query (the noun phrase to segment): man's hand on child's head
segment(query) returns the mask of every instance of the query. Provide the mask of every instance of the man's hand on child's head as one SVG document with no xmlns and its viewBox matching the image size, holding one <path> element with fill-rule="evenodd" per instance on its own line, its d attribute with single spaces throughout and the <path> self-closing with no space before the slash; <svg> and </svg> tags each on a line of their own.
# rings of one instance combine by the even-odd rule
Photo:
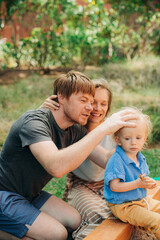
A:
<svg viewBox="0 0 160 240">
<path fill-rule="evenodd" d="M 124 127 L 133 127 L 133 128 L 137 126 L 135 121 L 130 121 L 132 120 L 136 120 L 140 117 L 131 110 L 122 110 L 118 112 L 113 114 L 108 118 L 107 119 L 104 123 L 105 125 L 105 122 L 108 128 L 108 132 L 107 133 L 108 135 L 113 134 L 121 128 Z"/>
</svg>

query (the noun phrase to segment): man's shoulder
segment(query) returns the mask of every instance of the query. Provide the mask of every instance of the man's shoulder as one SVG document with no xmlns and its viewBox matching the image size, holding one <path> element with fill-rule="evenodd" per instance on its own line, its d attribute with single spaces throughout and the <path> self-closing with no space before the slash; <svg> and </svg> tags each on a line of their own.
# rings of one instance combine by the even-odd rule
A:
<svg viewBox="0 0 160 240">
<path fill-rule="evenodd" d="M 18 131 L 23 128 L 33 128 L 38 127 L 42 125 L 44 125 L 48 126 L 49 121 L 50 117 L 50 113 L 49 109 L 44 109 L 33 110 L 31 109 L 22 114 L 14 123 L 11 128 L 13 131 L 18 130 Z"/>
<path fill-rule="evenodd" d="M 43 119 L 49 119 L 50 114 L 50 110 L 48 109 L 39 109 L 35 110 L 31 109 L 27 111 L 23 114 L 21 116 L 19 119 L 22 119 L 23 121 L 27 120 L 26 121 L 32 120 L 36 119 L 34 120 Z"/>
<path fill-rule="evenodd" d="M 46 108 L 42 109 L 44 108 L 40 108 L 35 110 L 33 109 L 31 109 L 25 112 L 22 116 L 26 117 L 27 116 L 32 116 L 30 117 L 45 115 L 43 116 L 47 115 L 46 116 L 50 114 L 50 110 Z"/>
</svg>

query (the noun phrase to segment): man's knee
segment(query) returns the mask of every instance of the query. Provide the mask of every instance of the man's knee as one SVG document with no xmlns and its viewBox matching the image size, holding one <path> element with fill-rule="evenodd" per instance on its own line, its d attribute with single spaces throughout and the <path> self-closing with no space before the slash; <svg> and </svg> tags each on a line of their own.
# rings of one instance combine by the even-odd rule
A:
<svg viewBox="0 0 160 240">
<path fill-rule="evenodd" d="M 74 230 L 78 228 L 80 225 L 82 221 L 81 215 L 78 213 L 75 221 L 73 224 L 72 230 L 73 229 Z"/>
<path fill-rule="evenodd" d="M 82 219 L 81 220 L 81 216 L 78 211 L 75 213 L 74 213 L 73 217 L 68 220 L 67 229 L 71 231 L 72 231 L 78 228 L 81 223 Z"/>
<path fill-rule="evenodd" d="M 47 232 L 44 232 L 40 234 L 38 233 L 39 234 L 34 234 L 30 235 L 30 234 L 25 235 L 22 239 L 25 240 L 33 239 L 37 240 L 41 239 L 42 240 L 46 239 L 44 240 L 66 240 L 68 236 L 68 233 L 65 227 L 59 227 L 55 229 L 55 227 L 53 230 L 49 229 L 48 230 Z"/>
<path fill-rule="evenodd" d="M 68 236 L 68 234 L 67 230 L 63 225 L 59 225 L 59 227 L 58 225 L 56 229 L 55 227 L 52 231 L 51 228 L 49 232 L 48 230 L 47 238 L 43 238 L 49 240 L 66 240 Z"/>
<path fill-rule="evenodd" d="M 49 239 L 46 240 L 54 240 L 52 239 L 57 240 L 66 240 L 68 236 L 68 233 L 66 229 L 64 228 L 62 229 L 57 229 L 54 233 L 53 231 L 53 235 L 52 233 Z"/>
</svg>

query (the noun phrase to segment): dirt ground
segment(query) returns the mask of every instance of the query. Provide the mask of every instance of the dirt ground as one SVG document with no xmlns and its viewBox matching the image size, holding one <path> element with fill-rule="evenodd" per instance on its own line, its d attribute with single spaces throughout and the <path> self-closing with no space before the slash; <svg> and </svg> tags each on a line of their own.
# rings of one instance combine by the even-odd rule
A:
<svg viewBox="0 0 160 240">
<path fill-rule="evenodd" d="M 132 236 L 130 240 L 157 240 L 157 239 L 153 233 L 149 230 L 143 230 L 142 228 L 138 227 L 134 227 L 132 234 Z"/>
<path fill-rule="evenodd" d="M 61 73 L 65 73 L 71 70 L 72 69 L 66 68 L 56 68 L 49 70 L 50 69 L 40 70 L 32 70 L 18 69 L 14 69 L 0 70 L 0 85 L 8 85 L 16 82 L 31 75 L 35 73 L 37 73 L 41 75 L 50 75 L 55 77 Z"/>
<path fill-rule="evenodd" d="M 8 70 L 6 71 L 0 71 L 0 84 L 3 85 L 8 85 L 13 83 L 19 80 L 20 79 L 24 78 L 30 74 L 26 71 L 18 71 Z"/>
</svg>

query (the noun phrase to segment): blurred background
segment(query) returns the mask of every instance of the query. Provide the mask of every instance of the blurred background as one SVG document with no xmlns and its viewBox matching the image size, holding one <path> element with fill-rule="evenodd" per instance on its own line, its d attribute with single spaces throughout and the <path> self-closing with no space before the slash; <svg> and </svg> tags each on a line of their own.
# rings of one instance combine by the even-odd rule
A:
<svg viewBox="0 0 160 240">
<path fill-rule="evenodd" d="M 35 109 L 39 107 L 46 97 L 52 94 L 52 87 L 54 79 L 61 73 L 66 72 L 72 69 L 81 71 L 92 79 L 104 78 L 111 87 L 113 94 L 112 112 L 113 112 L 124 106 L 135 106 L 141 109 L 150 116 L 153 124 L 153 130 L 148 140 L 148 148 L 143 150 L 151 169 L 151 177 L 159 177 L 160 171 L 160 0 L 98 0 L 96 1 L 88 0 L 0 0 L 0 149 L 1 149 L 12 123 L 24 112 L 29 109 Z M 53 184 L 56 184 L 56 195 L 61 196 L 64 183 L 63 180 L 54 180 L 48 186 L 53 192 Z"/>
</svg>

